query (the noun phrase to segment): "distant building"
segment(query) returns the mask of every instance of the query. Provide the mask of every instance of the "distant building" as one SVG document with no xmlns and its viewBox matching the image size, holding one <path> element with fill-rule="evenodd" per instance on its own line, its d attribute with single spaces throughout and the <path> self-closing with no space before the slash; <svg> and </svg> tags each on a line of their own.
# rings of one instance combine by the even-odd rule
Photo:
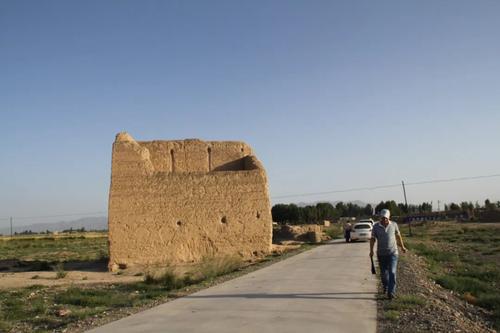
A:
<svg viewBox="0 0 500 333">
<path fill-rule="evenodd" d="M 407 223 L 409 222 L 426 221 L 432 221 L 455 220 L 461 220 L 463 221 L 470 220 L 471 214 L 467 211 L 443 211 L 439 212 L 429 212 L 413 213 L 408 215 L 404 217 L 403 221 Z"/>
</svg>

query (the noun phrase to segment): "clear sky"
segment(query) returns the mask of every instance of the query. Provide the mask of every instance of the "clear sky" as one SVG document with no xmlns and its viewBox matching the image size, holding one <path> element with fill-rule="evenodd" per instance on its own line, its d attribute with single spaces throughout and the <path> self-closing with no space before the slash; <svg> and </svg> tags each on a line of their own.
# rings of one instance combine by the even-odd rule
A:
<svg viewBox="0 0 500 333">
<path fill-rule="evenodd" d="M 0 1 L 0 217 L 106 211 L 110 176 L 111 146 L 117 132 L 125 130 L 139 140 L 197 138 L 209 140 L 244 140 L 252 146 L 267 169 L 271 196 L 324 191 L 436 179 L 500 173 L 500 2 L 495 0 L 467 1 L 170 1 L 6 1 Z M 500 200 L 500 177 L 480 180 L 408 187 L 409 202 L 431 201 Z M 329 200 L 403 200 L 400 188 L 272 200 L 278 202 Z M 8 222 L 0 219 L 0 227 Z"/>
</svg>

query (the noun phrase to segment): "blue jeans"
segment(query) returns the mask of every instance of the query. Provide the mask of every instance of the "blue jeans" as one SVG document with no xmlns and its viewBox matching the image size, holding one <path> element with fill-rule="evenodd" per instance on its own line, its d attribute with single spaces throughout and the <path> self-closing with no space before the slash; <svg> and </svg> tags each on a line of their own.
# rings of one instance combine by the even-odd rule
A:
<svg viewBox="0 0 500 333">
<path fill-rule="evenodd" d="M 398 254 L 391 254 L 389 255 L 379 255 L 378 258 L 379 265 L 381 278 L 384 289 L 387 289 L 388 294 L 394 294 L 396 290 L 396 275 L 398 258 Z"/>
</svg>

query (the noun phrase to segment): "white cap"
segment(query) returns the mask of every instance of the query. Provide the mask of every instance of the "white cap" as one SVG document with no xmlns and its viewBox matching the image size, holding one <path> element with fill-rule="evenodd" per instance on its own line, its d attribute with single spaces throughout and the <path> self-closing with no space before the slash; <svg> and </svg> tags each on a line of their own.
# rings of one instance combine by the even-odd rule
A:
<svg viewBox="0 0 500 333">
<path fill-rule="evenodd" d="M 388 220 L 390 217 L 390 211 L 387 209 L 382 209 L 380 212 L 380 216 L 383 217 L 387 218 Z"/>
</svg>

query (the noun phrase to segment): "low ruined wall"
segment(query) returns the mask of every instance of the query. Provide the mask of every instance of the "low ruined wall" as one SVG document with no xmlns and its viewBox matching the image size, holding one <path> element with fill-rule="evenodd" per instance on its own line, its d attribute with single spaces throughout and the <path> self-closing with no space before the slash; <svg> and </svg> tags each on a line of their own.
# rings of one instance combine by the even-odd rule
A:
<svg viewBox="0 0 500 333">
<path fill-rule="evenodd" d="M 324 235 L 322 226 L 313 224 L 304 224 L 302 225 L 285 225 L 281 226 L 280 230 L 275 232 L 274 239 L 273 241 L 277 243 L 288 240 L 293 240 L 314 243 L 320 243 L 323 239 L 323 235 Z"/>
<path fill-rule="evenodd" d="M 272 226 L 266 176 L 261 164 L 252 153 L 251 148 L 242 142 L 207 142 L 196 140 L 136 142 L 128 134 L 120 133 L 113 146 L 111 185 L 109 203 L 110 269 L 120 265 L 124 266 L 186 263 L 198 261 L 205 257 L 223 255 L 235 255 L 246 258 L 267 253 L 271 250 Z"/>
</svg>

